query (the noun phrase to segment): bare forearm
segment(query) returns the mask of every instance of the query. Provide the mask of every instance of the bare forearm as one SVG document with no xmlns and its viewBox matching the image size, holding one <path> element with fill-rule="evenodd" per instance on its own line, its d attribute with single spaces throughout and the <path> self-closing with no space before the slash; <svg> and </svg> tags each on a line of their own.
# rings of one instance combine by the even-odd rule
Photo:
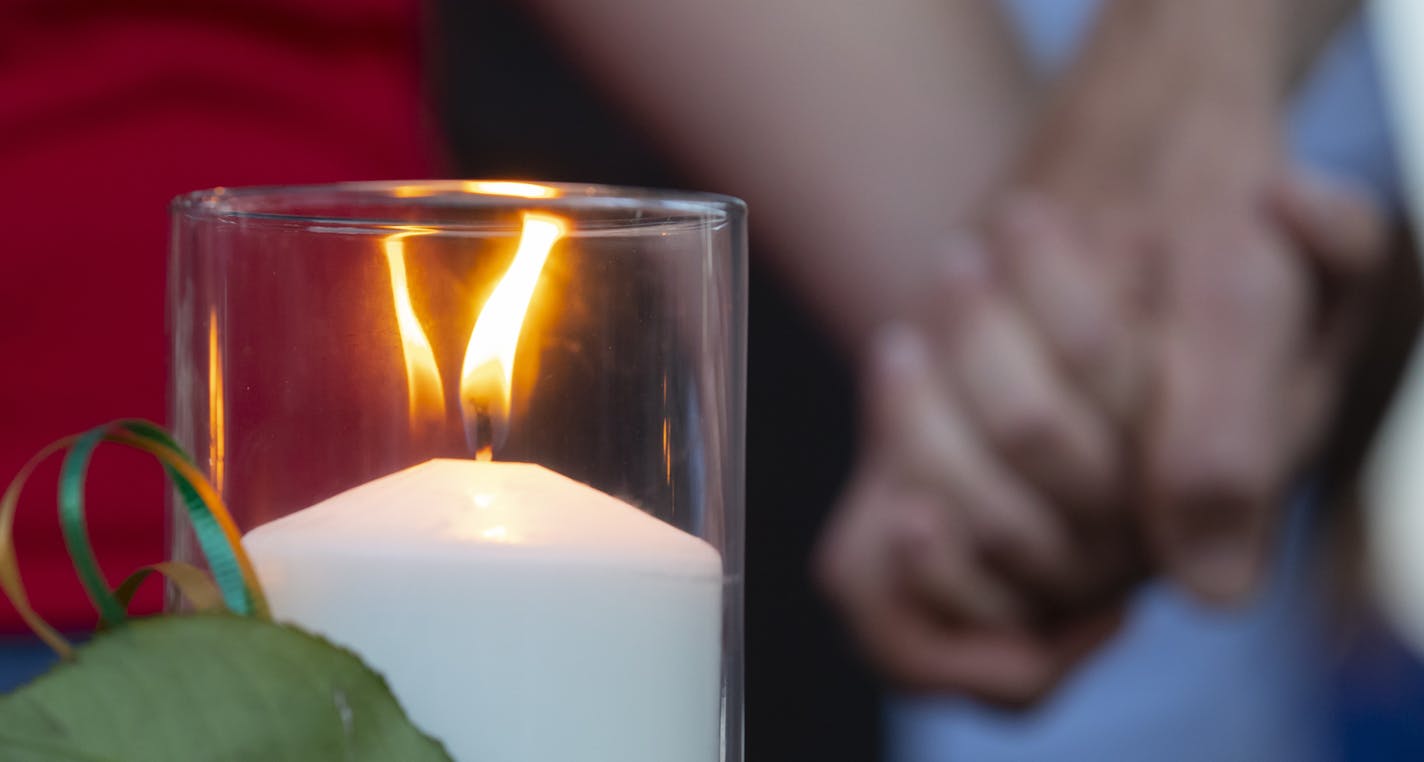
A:
<svg viewBox="0 0 1424 762">
<path fill-rule="evenodd" d="M 1172 148 L 1198 166 L 1184 175 L 1209 174 L 1261 180 L 1278 159 L 1270 150 L 1247 150 L 1245 156 L 1228 156 L 1212 145 L 1191 143 L 1191 134 L 1249 133 L 1273 142 L 1282 103 L 1338 25 L 1358 0 L 1109 0 L 1083 53 L 1061 83 L 1020 168 L 1021 175 L 1068 198 L 1105 192 L 1138 194 L 1155 192 L 1143 173 L 1159 172 L 1164 150 Z M 1224 172 L 1218 163 L 1245 161 L 1253 166 L 1234 166 Z"/>
<path fill-rule="evenodd" d="M 974 206 L 1003 173 L 1025 123 L 1032 92 L 992 0 L 891 0 L 869 4 L 858 0 L 727 0 L 723 2 L 611 0 L 533 0 L 534 4 L 618 97 L 640 114 L 692 170 L 717 187 L 748 199 L 755 228 L 781 257 L 776 263 L 850 348 L 916 296 L 942 236 L 966 222 Z"/>
<path fill-rule="evenodd" d="M 1124 63 L 1139 64 L 1148 59 L 1156 65 L 1148 67 L 1133 66 L 1138 77 L 1179 77 L 1186 69 L 1196 72 L 1200 77 L 1232 77 L 1216 82 L 1220 88 L 1269 86 L 1277 97 L 1284 97 L 1303 73 L 1307 71 L 1333 32 L 1359 5 L 1359 0 L 1195 0 L 1186 3 L 1172 0 L 1108 0 L 1092 41 L 1088 45 L 1089 56 L 1097 52 Z M 1118 75 L 1130 78 L 1134 75 L 1123 71 Z"/>
</svg>

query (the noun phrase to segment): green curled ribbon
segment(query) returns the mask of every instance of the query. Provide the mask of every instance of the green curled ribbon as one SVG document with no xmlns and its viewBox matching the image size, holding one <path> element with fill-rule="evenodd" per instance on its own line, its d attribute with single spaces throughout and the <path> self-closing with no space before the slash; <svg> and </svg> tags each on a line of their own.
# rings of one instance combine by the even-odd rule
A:
<svg viewBox="0 0 1424 762">
<path fill-rule="evenodd" d="M 57 452 L 68 448 L 61 469 L 58 500 L 61 529 L 77 574 L 105 626 L 117 626 L 127 619 L 127 604 L 140 583 L 154 572 L 166 576 L 198 609 L 211 609 L 221 605 L 237 615 L 268 617 L 267 605 L 257 576 L 241 545 L 239 531 L 214 488 L 172 438 L 158 425 L 143 420 L 120 420 L 58 441 L 41 450 L 21 469 L 0 500 L 0 587 L 32 630 L 62 656 L 69 657 L 73 651 L 63 637 L 37 614 L 30 604 L 20 577 L 13 539 L 13 523 L 20 492 L 36 465 Z M 122 444 L 156 456 L 177 489 L 213 577 L 190 565 L 171 561 L 143 568 L 127 579 L 117 589 L 111 591 L 100 570 L 89 539 L 85 517 L 83 489 L 89 463 L 96 448 L 103 442 Z"/>
</svg>

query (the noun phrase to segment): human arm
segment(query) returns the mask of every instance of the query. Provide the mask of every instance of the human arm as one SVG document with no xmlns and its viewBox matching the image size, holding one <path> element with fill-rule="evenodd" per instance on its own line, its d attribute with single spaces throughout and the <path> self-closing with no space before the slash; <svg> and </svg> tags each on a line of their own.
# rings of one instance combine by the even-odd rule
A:
<svg viewBox="0 0 1424 762">
<path fill-rule="evenodd" d="M 877 4 L 847 0 L 729 0 L 725 2 L 610 0 L 529 0 L 610 92 L 643 118 L 670 151 L 712 186 L 744 197 L 752 209 L 752 223 L 781 272 L 853 355 L 878 325 L 899 315 L 918 295 L 943 234 L 968 224 L 975 206 L 1004 175 L 1032 108 L 1035 91 L 992 0 L 891 0 Z"/>
<path fill-rule="evenodd" d="M 1255 226 L 1244 247 L 1239 239 L 1227 238 L 1221 246 L 1207 249 L 1212 256 L 1247 251 L 1242 260 L 1224 256 L 1204 273 L 1208 279 L 1174 284 L 1162 270 L 1146 272 L 1158 293 L 1169 288 L 1178 289 L 1173 297 L 1190 309 L 1192 298 L 1205 298 L 1204 305 L 1228 307 L 1221 315 L 1229 319 L 1210 331 L 1201 331 L 1201 318 L 1214 318 L 1211 309 L 1173 318 L 1187 318 L 1190 342 L 1202 369 L 1222 368 L 1222 355 L 1253 354 L 1250 350 L 1231 351 L 1231 340 L 1256 341 L 1270 361 L 1253 368 L 1267 383 L 1258 386 L 1248 373 L 1225 379 L 1206 372 L 1188 381 L 1227 382 L 1224 388 L 1206 388 L 1222 403 L 1197 406 L 1198 416 L 1185 416 L 1188 422 L 1200 420 L 1209 429 L 1220 415 L 1234 416 L 1239 412 L 1300 426 L 1286 435 L 1283 427 L 1270 432 L 1283 435 L 1266 443 L 1280 459 L 1267 467 L 1249 458 L 1242 460 L 1251 470 L 1233 476 L 1250 481 L 1303 460 L 1300 448 L 1308 448 L 1318 435 L 1310 420 L 1328 413 L 1332 387 L 1344 368 L 1347 331 L 1333 331 L 1338 338 L 1323 342 L 1311 329 L 1326 325 L 1349 326 L 1331 307 L 1314 292 L 1322 285 L 1324 294 L 1349 292 L 1377 259 L 1381 220 L 1366 199 L 1320 191 L 1319 185 L 1285 172 L 1282 159 L 1235 210 Z M 933 542 L 940 555 L 959 554 L 930 564 L 916 562 L 903 539 L 882 540 L 896 535 L 894 526 L 925 502 L 923 486 L 936 481 L 923 475 L 886 474 L 885 461 L 862 465 L 822 543 L 821 578 L 872 656 L 888 674 L 912 685 L 964 690 L 993 699 L 1015 701 L 1039 695 L 1081 651 L 1081 627 L 1045 631 L 1025 640 L 1022 630 L 1004 639 L 965 638 L 963 630 L 974 630 L 972 612 L 981 611 L 986 590 L 990 601 L 1003 599 L 993 578 L 966 589 L 964 582 L 983 576 L 963 572 L 981 553 L 945 541 L 954 537 L 941 537 Z M 1122 246 L 1120 260 L 1104 259 L 1105 248 L 1099 245 L 1078 246 L 1078 262 L 1050 261 L 1043 255 L 1067 254 L 1074 246 L 1044 246 L 1041 234 L 1020 265 L 1011 247 L 1001 246 L 994 252 L 995 276 L 1012 281 L 1001 285 L 999 298 L 1010 297 L 1014 307 L 1028 313 L 1017 316 L 1015 331 L 1005 331 L 1006 320 L 995 318 L 995 341 L 949 342 L 978 348 L 972 351 L 956 351 L 948 364 L 956 369 L 1027 367 L 1022 360 L 1006 364 L 1006 355 L 1039 355 L 1032 365 L 1068 372 L 1114 366 L 1111 355 L 1124 354 L 1128 371 L 1138 375 L 1138 388 L 1161 385 L 1160 356 L 1122 350 L 1133 345 L 1132 332 L 1146 329 L 1144 343 L 1159 335 L 1160 312 L 1148 310 L 1152 300 L 1129 300 L 1112 291 L 1083 298 L 1085 291 L 1066 287 L 1065 275 L 1091 273 L 1087 288 L 1104 287 L 1120 275 L 1114 267 L 1133 268 L 1164 254 L 1160 248 Z M 1138 167 L 1126 160 L 1165 157 L 1172 139 L 1201 136 L 1190 131 L 1175 135 L 1170 131 L 1171 95 L 1182 88 L 1165 87 L 1170 70 L 1139 78 L 1142 94 L 1112 90 L 1110 78 L 1080 80 L 1078 85 L 1106 88 L 1096 109 L 1143 107 L 1138 99 L 1164 97 L 1153 108 L 1163 109 L 1163 122 L 1138 121 L 1119 116 L 1095 125 L 1086 120 L 1074 126 L 1087 134 L 1075 136 L 1101 141 L 1090 147 L 1100 151 L 1096 160 L 1074 161 L 1082 157 L 1065 156 L 1060 164 L 1081 176 L 1065 178 L 1081 184 L 1073 187 L 1078 194 L 1054 199 L 1077 209 L 1081 216 L 1101 212 L 1110 226 L 1122 216 L 1136 222 L 1157 222 L 1149 191 L 1171 186 L 1173 179 L 1162 180 L 1149 161 Z M 1045 435 L 1050 427 L 1062 425 L 1062 419 L 1052 419 L 1052 406 L 1045 407 L 1043 395 L 1025 394 L 1021 385 L 1010 383 L 983 383 L 980 390 L 1010 391 L 995 398 L 976 397 L 960 400 L 958 429 L 977 433 L 980 450 L 987 449 L 1019 467 L 1021 477 L 1046 476 L 1027 473 L 1022 445 L 1026 439 L 1060 443 L 1084 438 L 1061 430 Z M 1084 387 L 1099 395 L 1096 401 L 1119 423 L 1129 455 L 1144 442 L 1127 429 L 1151 419 L 1138 403 L 1111 410 L 1112 392 L 1123 388 L 1118 374 L 1107 373 L 1098 378 L 1059 379 L 1058 387 Z M 922 404 L 918 414 L 903 415 L 901 438 L 913 442 L 940 442 L 939 455 L 891 458 L 900 464 L 951 459 L 963 461 L 962 446 L 945 447 L 946 436 L 925 436 L 924 428 L 943 429 L 943 424 L 926 424 L 943 415 L 943 405 L 939 416 Z M 1247 548 L 1248 561 L 1265 557 L 1269 506 L 1265 500 L 1255 505 L 1233 507 L 1244 518 L 1262 522 L 1249 528 L 1240 523 L 1230 527 L 1260 546 Z M 964 478 L 955 480 L 962 488 L 931 493 L 955 518 L 951 520 L 960 536 L 966 534 L 965 517 L 975 515 L 974 507 L 962 505 Z M 938 313 L 952 332 L 965 330 L 964 298 L 940 299 Z M 1128 48 L 1137 60 L 1116 58 L 1117 71 L 1127 71 L 1127 65 L 1148 66 L 1150 57 L 1164 51 L 1129 40 Z M 1141 138 L 1155 140 L 1147 150 L 1117 155 L 1132 136 L 1129 127 L 1158 132 Z M 1286 82 L 1274 79 L 1268 88 L 1263 78 L 1256 93 L 1273 99 L 1268 106 L 1272 120 L 1280 96 L 1269 89 Z M 1254 568 L 1226 582 L 1238 586 L 1226 594 L 1242 595 L 1254 578 Z M 1270 400 L 1262 393 L 1248 406 L 1231 397 L 1243 387 L 1271 393 Z M 1018 424 L 997 428 L 971 416 L 993 410 L 993 414 Z M 1185 211 L 1213 211 L 1203 219 L 1215 225 L 1221 218 L 1204 202 Z M 1045 139 L 1057 140 L 1061 150 L 1072 133 L 1046 131 Z M 1251 300 L 1249 291 L 1233 290 L 1247 281 L 1266 298 Z M 1191 585 L 1195 580 L 1179 566 L 1167 569 Z M 886 623 L 922 617 L 915 626 L 889 627 Z M 884 560 L 888 557 L 901 559 L 900 578 Z M 1078 232 L 1102 234 L 1091 218 Z M 872 510 L 867 496 L 872 496 L 886 507 L 882 514 Z M 1199 169 L 1188 161 L 1171 166 L 1174 172 Z M 1229 118 L 1219 123 L 1201 122 L 1189 126 L 1232 127 Z M 963 396 L 963 378 L 954 378 L 949 386 Z M 1178 375 L 1198 370 L 1198 365 L 1171 368 Z M 922 592 L 917 597 L 892 588 L 897 584 Z M 1101 559 L 1095 552 L 1079 556 L 1090 564 Z M 1130 482 L 1136 474 L 1129 466 L 1119 477 Z M 991 306 L 987 313 L 1003 315 L 1003 303 Z M 1135 525 L 1144 519 L 1136 509 L 1128 518 Z M 1094 614 L 1077 623 L 1090 625 L 1101 617 Z M 998 375 L 1006 379 L 1025 375 L 1006 371 Z M 981 237 L 992 242 L 997 236 L 985 229 Z M 1047 448 L 1063 460 L 1063 447 Z M 871 402 L 870 410 L 884 410 L 886 404 Z M 1048 489 L 1050 478 L 1040 478 L 1038 486 Z M 987 618 L 977 621 L 981 628 L 994 623 Z M 1087 475 L 1088 469 L 1070 468 L 1070 472 Z M 1222 115 L 1231 102 L 1222 96 Z M 902 611 L 886 613 L 889 606 L 902 606 Z M 1228 489 L 1243 483 L 1225 479 Z M 1131 584 L 1136 578 L 1126 577 L 1117 584 Z M 1191 107 L 1206 110 L 1210 100 Z M 868 383 L 868 393 L 875 394 L 876 383 Z M 1182 27 L 1168 30 L 1169 34 L 1183 34 Z M 1226 432 L 1240 420 L 1227 420 Z M 1220 200 L 1203 192 L 1205 202 Z M 1211 55 L 1209 44 L 1197 53 Z M 1220 159 L 1210 155 L 1201 156 L 1198 148 L 1198 159 Z M 1268 190 L 1284 184 L 1292 190 Z M 899 485 L 898 490 L 885 485 L 886 480 Z M 1269 58 L 1254 59 L 1265 67 Z M 1225 83 L 1234 87 L 1243 83 L 1229 80 Z M 1219 446 L 1208 438 L 1205 447 Z M 1199 279 L 1204 272 L 1196 270 L 1192 276 Z M 1205 456 L 1211 458 L 1218 454 L 1210 449 Z M 1160 229 L 1175 234 L 1171 225 Z M 1142 389 L 1137 395 L 1161 389 Z M 971 327 L 970 334 L 986 332 Z M 1181 482 L 1174 486 L 1198 488 Z M 1106 66 L 1097 73 L 1112 73 Z M 1024 438 L 1024 430 L 1037 435 Z M 1141 377 L 1155 369 L 1151 378 Z M 1087 359 L 1075 363 L 1074 356 Z M 1114 103 L 1120 96 L 1126 103 Z M 921 518 L 919 524 L 933 524 Z M 1000 607 L 988 606 L 991 613 Z M 1176 332 L 1183 326 L 1170 326 Z M 902 497 L 908 491 L 912 499 Z"/>
<path fill-rule="evenodd" d="M 1017 523 L 984 520 L 984 475 L 999 470 L 970 419 L 938 380 L 929 355 L 930 338 L 904 326 L 878 335 L 867 362 L 865 427 L 877 446 L 866 448 L 819 546 L 817 577 L 872 661 L 897 685 L 913 690 L 954 691 L 1006 706 L 1025 706 L 1045 696 L 1082 657 L 1113 632 L 1119 621 L 1121 596 L 1143 573 L 1134 534 L 1065 537 L 1051 525 L 1023 521 L 1044 518 L 1042 513 L 1019 514 Z M 1334 284 L 1334 306 L 1319 313 L 1316 330 L 1292 357 L 1287 390 L 1323 392 L 1343 365 L 1387 244 L 1386 218 L 1368 197 L 1322 180 L 1294 174 L 1268 189 L 1267 213 L 1311 267 L 1319 268 Z M 1071 568 L 1060 569 L 1061 579 L 1089 596 L 1073 603 L 1061 594 L 1045 609 L 1014 582 L 994 550 L 1003 549 L 1006 530 L 1015 553 L 1062 559 L 1062 541 L 1089 543 L 1071 548 Z M 1078 242 L 1050 213 L 1035 236 L 1059 253 L 1071 252 Z"/>
<path fill-rule="evenodd" d="M 1116 314 L 1107 315 L 1087 343 L 1115 349 L 1068 373 L 1099 407 L 1114 414 L 1135 444 L 1133 472 L 1146 475 L 1130 500 L 1138 506 L 1161 567 L 1203 598 L 1238 601 L 1251 590 L 1261 568 L 1273 521 L 1269 514 L 1310 442 L 1286 424 L 1303 414 L 1283 402 L 1289 363 L 1313 309 L 1313 278 L 1265 215 L 1264 190 L 1288 165 L 1280 146 L 1279 111 L 1288 91 L 1331 25 L 1352 3 L 1336 0 L 1288 4 L 1278 0 L 1206 0 L 1189 4 L 1160 0 L 1119 0 L 1109 4 L 1091 41 L 1050 106 L 1019 170 L 1018 183 L 1063 202 L 1079 218 L 1092 245 L 1081 267 L 1095 271 Z M 1040 311 L 1039 324 L 1062 324 Z"/>
</svg>

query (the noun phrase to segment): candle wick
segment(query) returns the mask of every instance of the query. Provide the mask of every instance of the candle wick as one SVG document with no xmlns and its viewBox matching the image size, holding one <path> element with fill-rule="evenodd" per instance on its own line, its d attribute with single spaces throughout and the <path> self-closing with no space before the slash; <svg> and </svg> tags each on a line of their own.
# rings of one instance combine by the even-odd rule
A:
<svg viewBox="0 0 1424 762">
<path fill-rule="evenodd" d="M 487 404 L 476 403 L 468 406 L 464 417 L 467 443 L 471 451 L 475 453 L 476 460 L 485 461 L 491 461 L 496 437 L 495 421 Z"/>
</svg>

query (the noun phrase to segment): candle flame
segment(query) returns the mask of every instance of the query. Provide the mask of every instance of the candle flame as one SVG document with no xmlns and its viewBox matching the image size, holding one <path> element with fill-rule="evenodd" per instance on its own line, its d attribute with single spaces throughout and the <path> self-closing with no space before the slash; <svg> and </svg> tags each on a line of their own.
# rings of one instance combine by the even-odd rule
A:
<svg viewBox="0 0 1424 762">
<path fill-rule="evenodd" d="M 490 460 L 494 453 L 494 444 L 502 442 L 508 431 L 514 386 L 514 352 L 520 342 L 520 329 L 548 254 L 567 229 L 562 218 L 538 212 L 524 212 L 524 227 L 513 262 L 494 288 L 474 324 L 460 371 L 460 403 L 467 439 L 479 460 Z"/>
<path fill-rule="evenodd" d="M 208 351 L 209 457 L 209 471 L 213 487 L 221 493 L 225 484 L 224 468 L 225 464 L 225 425 L 223 371 L 216 308 L 211 308 L 209 316 Z"/>
<path fill-rule="evenodd" d="M 532 199 L 555 198 L 561 196 L 561 190 L 550 186 L 526 182 L 512 181 L 467 181 L 462 184 L 462 189 L 468 193 L 484 195 L 507 196 Z"/>
<path fill-rule="evenodd" d="M 525 212 L 520 241 L 512 263 L 489 297 L 478 317 L 468 343 L 461 374 L 460 397 L 468 441 L 480 460 L 491 460 L 493 445 L 506 435 L 511 406 L 514 359 L 522 324 L 539 277 L 552 247 L 567 232 L 564 219 L 549 214 Z"/>
<path fill-rule="evenodd" d="M 467 441 L 480 460 L 491 460 L 494 445 L 506 437 L 512 402 L 513 363 L 521 327 L 537 282 L 552 247 L 566 232 L 564 219 L 548 214 L 525 212 L 521 236 L 513 261 L 487 300 L 476 321 L 468 342 L 460 378 L 460 396 Z M 392 297 L 406 373 L 410 425 L 413 433 L 429 424 L 445 420 L 445 390 L 432 345 L 414 309 L 406 267 L 406 238 L 434 233 L 431 229 L 410 227 L 388 236 L 382 242 L 390 277 Z M 502 187 L 513 185 L 536 189 L 544 187 L 514 183 L 483 183 L 503 188 L 502 192 L 511 194 L 520 189 Z"/>
<path fill-rule="evenodd" d="M 460 192 L 473 194 L 534 199 L 558 198 L 563 194 L 559 188 L 529 182 L 511 181 L 464 181 L 454 185 L 438 183 L 432 184 L 413 184 L 396 186 L 391 193 L 398 198 L 419 198 L 433 196 L 457 186 Z"/>
<path fill-rule="evenodd" d="M 384 239 L 383 244 L 390 276 L 393 299 L 406 370 L 409 415 L 412 431 L 416 429 L 423 418 L 438 420 L 443 418 L 445 399 L 444 388 L 431 344 L 414 310 L 405 267 L 405 239 L 417 235 L 429 234 L 429 230 L 411 229 L 391 235 Z"/>
</svg>

